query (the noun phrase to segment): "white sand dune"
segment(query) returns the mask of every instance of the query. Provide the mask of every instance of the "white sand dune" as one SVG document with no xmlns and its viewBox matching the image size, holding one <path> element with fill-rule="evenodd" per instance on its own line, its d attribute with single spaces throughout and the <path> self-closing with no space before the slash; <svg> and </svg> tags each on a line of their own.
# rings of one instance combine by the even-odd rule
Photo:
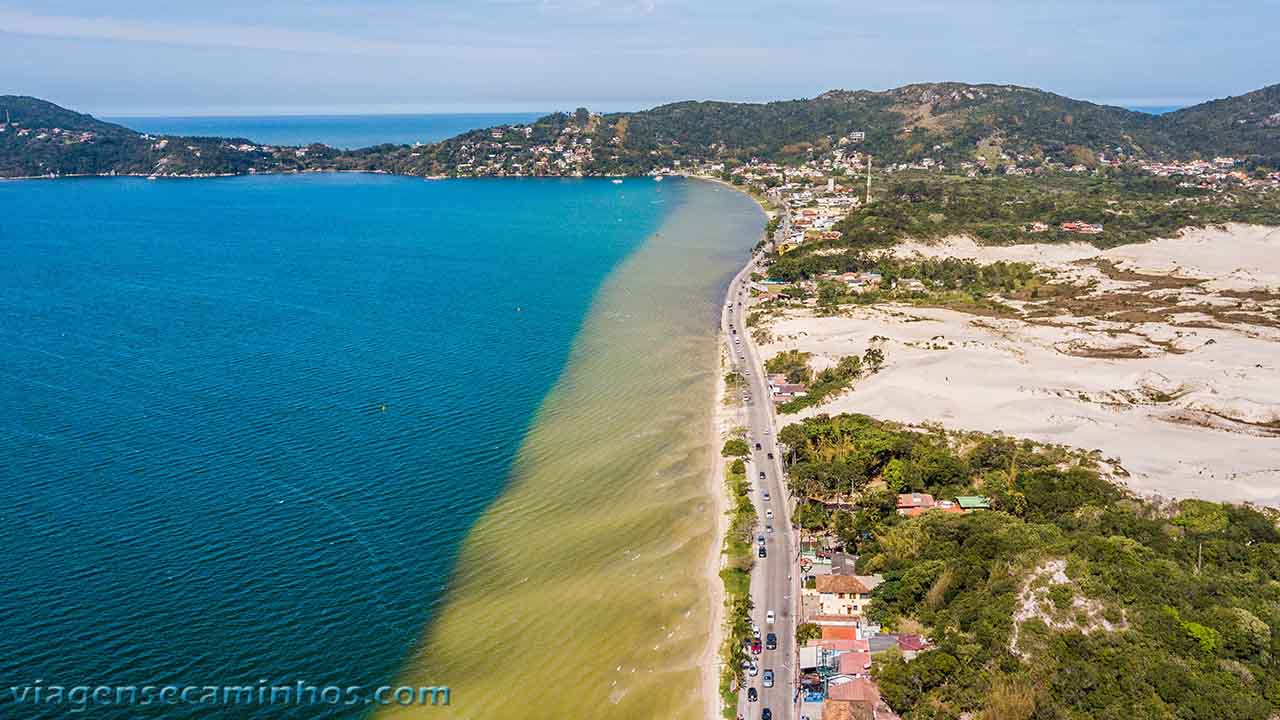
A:
<svg viewBox="0 0 1280 720">
<path fill-rule="evenodd" d="M 853 412 L 909 423 L 936 422 L 953 429 L 995 432 L 1100 451 L 1129 471 L 1128 485 L 1139 493 L 1280 505 L 1280 328 L 1266 323 L 1224 322 L 1192 312 L 1169 315 L 1164 322 L 1117 323 L 1101 318 L 1055 317 L 1051 322 L 977 316 L 944 309 L 889 305 L 858 309 L 843 317 L 815 317 L 810 310 L 792 311 L 770 324 L 774 342 L 763 349 L 767 357 L 788 348 L 813 352 L 818 368 L 867 347 L 874 336 L 883 336 L 887 365 L 880 374 L 860 381 L 855 390 L 805 414 Z M 1137 283 L 1107 280 L 1095 267 L 1071 264 L 1099 256 L 1130 272 L 1210 279 L 1195 287 L 1150 291 L 1172 305 L 1185 293 L 1190 304 L 1203 306 L 1217 298 L 1264 318 L 1278 318 L 1280 301 L 1266 297 L 1245 301 L 1215 295 L 1219 290 L 1256 291 L 1280 287 L 1280 229 L 1235 226 L 1226 230 L 1197 231 L 1178 238 L 1100 252 L 1087 245 L 1030 245 L 988 249 L 960 239 L 933 246 L 909 245 L 898 251 L 979 259 L 1037 261 L 1081 282 L 1095 281 L 1094 294 L 1132 290 Z M 1110 351 L 1134 357 L 1097 357 Z"/>
</svg>

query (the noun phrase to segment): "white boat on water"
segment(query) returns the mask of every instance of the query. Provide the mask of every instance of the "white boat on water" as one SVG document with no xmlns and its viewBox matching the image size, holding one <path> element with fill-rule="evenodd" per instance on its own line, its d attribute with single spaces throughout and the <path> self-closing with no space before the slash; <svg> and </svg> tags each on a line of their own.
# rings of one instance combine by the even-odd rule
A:
<svg viewBox="0 0 1280 720">
<path fill-rule="evenodd" d="M 620 179 L 613 179 L 612 182 L 614 184 L 622 184 L 624 180 Z"/>
</svg>

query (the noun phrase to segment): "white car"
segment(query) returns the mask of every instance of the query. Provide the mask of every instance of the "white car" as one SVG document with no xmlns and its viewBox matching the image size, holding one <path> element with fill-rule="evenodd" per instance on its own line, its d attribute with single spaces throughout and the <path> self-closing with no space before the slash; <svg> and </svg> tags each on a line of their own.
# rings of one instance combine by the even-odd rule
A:
<svg viewBox="0 0 1280 720">
<path fill-rule="evenodd" d="M 771 509 L 767 509 L 766 512 L 766 520 L 772 520 L 773 518 L 773 512 Z"/>
<path fill-rule="evenodd" d="M 773 610 L 769 610 L 766 615 L 766 624 L 773 625 L 775 621 L 775 614 Z"/>
<path fill-rule="evenodd" d="M 759 674 L 759 669 L 756 663 L 752 662 L 749 666 L 748 671 L 749 676 L 754 677 Z"/>
</svg>

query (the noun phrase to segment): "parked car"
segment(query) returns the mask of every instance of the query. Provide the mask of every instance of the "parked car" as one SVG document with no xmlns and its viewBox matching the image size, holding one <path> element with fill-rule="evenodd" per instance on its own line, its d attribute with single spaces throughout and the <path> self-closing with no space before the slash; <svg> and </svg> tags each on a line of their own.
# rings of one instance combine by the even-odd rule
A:
<svg viewBox="0 0 1280 720">
<path fill-rule="evenodd" d="M 764 687 L 768 688 L 773 687 L 774 683 L 774 672 L 770 669 L 766 669 L 763 674 L 762 683 Z"/>
<path fill-rule="evenodd" d="M 761 715 L 761 720 L 772 720 L 772 714 L 770 708 L 764 708 Z"/>
<path fill-rule="evenodd" d="M 752 687 L 748 689 L 747 698 L 749 702 L 756 702 L 758 699 L 758 693 L 756 688 Z"/>
<path fill-rule="evenodd" d="M 758 555 L 759 558 L 766 558 L 767 554 L 766 547 L 762 545 L 759 546 Z"/>
<path fill-rule="evenodd" d="M 770 632 L 766 637 L 765 648 L 769 650 L 773 650 L 777 649 L 777 634 Z"/>
<path fill-rule="evenodd" d="M 762 647 L 761 642 L 758 636 L 752 641 L 751 650 L 752 654 L 759 655 L 762 651 Z M 753 675 L 756 673 L 752 673 Z"/>
<path fill-rule="evenodd" d="M 753 662 L 749 664 L 748 673 L 750 677 L 756 677 L 759 673 L 759 669 L 756 663 Z"/>
</svg>

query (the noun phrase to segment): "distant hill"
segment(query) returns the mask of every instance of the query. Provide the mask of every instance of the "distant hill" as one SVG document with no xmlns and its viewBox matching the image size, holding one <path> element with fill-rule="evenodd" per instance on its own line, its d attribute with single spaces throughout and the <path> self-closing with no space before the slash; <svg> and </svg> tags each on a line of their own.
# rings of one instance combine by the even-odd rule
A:
<svg viewBox="0 0 1280 720">
<path fill-rule="evenodd" d="M 679 102 L 637 112 L 596 115 L 586 112 L 552 114 L 528 125 L 477 130 L 422 148 L 388 145 L 347 152 L 313 145 L 306 148 L 260 147 L 245 139 L 150 137 L 31 97 L 0 96 L 0 120 L 8 110 L 12 122 L 0 132 L 0 176 L 88 173 L 180 174 L 274 172 L 337 169 L 378 171 L 418 175 L 537 174 L 642 174 L 660 167 L 701 162 L 796 161 L 814 157 L 854 133 L 866 133 L 854 148 L 874 155 L 880 163 L 913 162 L 927 157 L 949 164 L 995 153 L 1086 165 L 1102 153 L 1140 159 L 1186 159 L 1226 154 L 1248 157 L 1273 167 L 1280 166 L 1280 85 L 1158 116 L 1081 101 L 1024 86 L 948 83 L 914 84 L 882 92 L 833 90 L 811 99 L 763 103 Z"/>
<path fill-rule="evenodd" d="M 1159 116 L 1160 126 L 1173 143 L 1195 147 L 1203 154 L 1280 156 L 1280 83 L 1244 95 L 1212 101 Z"/>
<path fill-rule="evenodd" d="M 106 134 L 123 135 L 137 134 L 126 127 L 98 120 L 90 115 L 78 113 L 41 99 L 25 96 L 0 96 L 0 122 L 9 121 L 20 126 L 34 128 L 61 128 L 65 130 L 90 131 Z"/>
</svg>

